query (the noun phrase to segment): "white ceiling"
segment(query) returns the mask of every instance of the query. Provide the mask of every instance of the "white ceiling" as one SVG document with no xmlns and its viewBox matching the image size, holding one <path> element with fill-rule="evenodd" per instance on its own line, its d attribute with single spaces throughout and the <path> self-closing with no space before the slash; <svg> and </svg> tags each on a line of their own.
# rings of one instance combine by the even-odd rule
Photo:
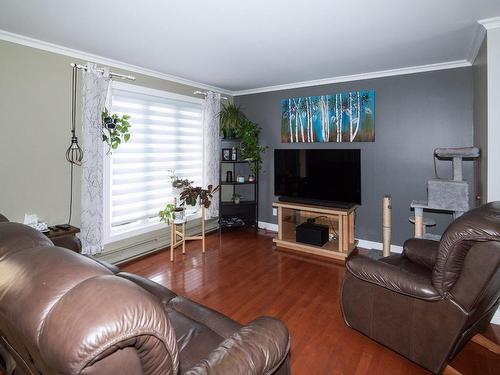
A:
<svg viewBox="0 0 500 375">
<path fill-rule="evenodd" d="M 478 20 L 500 15 L 500 0 L 420 0 L 416 1 L 394 0 L 257 0 L 247 1 L 225 0 L 185 0 L 181 1 L 155 0 L 82 0 L 78 1 L 58 0 L 0 0 L 0 29 L 33 38 L 232 91 L 244 90 L 275 85 L 415 66 L 465 60 L 469 57 Z"/>
</svg>

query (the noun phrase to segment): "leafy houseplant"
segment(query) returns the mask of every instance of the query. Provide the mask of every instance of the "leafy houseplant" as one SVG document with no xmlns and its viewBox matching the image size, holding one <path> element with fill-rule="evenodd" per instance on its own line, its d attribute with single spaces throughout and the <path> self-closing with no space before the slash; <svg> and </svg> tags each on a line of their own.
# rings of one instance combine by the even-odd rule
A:
<svg viewBox="0 0 500 375">
<path fill-rule="evenodd" d="M 202 205 L 206 208 L 210 207 L 213 195 L 219 188 L 219 186 L 213 188 L 213 185 L 208 185 L 207 189 L 192 186 L 193 181 L 179 179 L 172 169 L 171 174 L 172 187 L 176 189 L 181 189 L 180 198 L 181 203 L 179 207 L 177 207 L 173 204 L 167 204 L 164 210 L 160 211 L 159 212 L 160 221 L 169 224 L 177 219 L 183 219 L 185 214 L 185 210 L 184 206 L 188 205 L 195 206 L 199 200 Z"/>
<path fill-rule="evenodd" d="M 175 170 L 170 170 L 169 172 L 171 173 L 170 177 L 172 185 L 173 188 L 178 190 L 179 191 L 185 188 L 190 186 L 193 182 L 188 179 L 181 179 L 175 174 Z"/>
<path fill-rule="evenodd" d="M 240 148 L 240 157 L 244 160 L 248 161 L 252 172 L 255 176 L 262 169 L 262 155 L 267 148 L 267 146 L 263 146 L 258 143 L 258 135 L 260 131 L 258 125 L 249 120 L 245 119 L 239 125 L 236 129 L 236 134 L 240 141 L 239 150 Z"/>
<path fill-rule="evenodd" d="M 190 186 L 184 188 L 184 189 L 180 195 L 180 198 L 182 202 L 182 205 L 188 205 L 195 206 L 199 199 L 201 204 L 206 208 L 210 208 L 212 198 L 214 193 L 219 189 L 219 186 L 213 188 L 213 185 L 208 185 L 207 190 L 200 187 L 194 187 L 190 185 Z"/>
<path fill-rule="evenodd" d="M 175 212 L 176 208 L 174 204 L 167 204 L 164 210 L 159 211 L 160 222 L 164 222 L 167 224 L 169 224 L 175 220 Z"/>
<path fill-rule="evenodd" d="M 109 114 L 108 109 L 107 108 L 101 113 L 102 127 L 102 140 L 107 143 L 109 148 L 108 153 L 118 148 L 119 145 L 123 142 L 128 142 L 130 138 L 130 134 L 129 130 L 131 126 L 129 122 L 130 116 L 125 114 L 121 117 L 116 114 Z"/>
<path fill-rule="evenodd" d="M 222 132 L 225 139 L 230 139 L 235 137 L 235 133 L 240 123 L 246 119 L 245 116 L 241 110 L 240 106 L 236 106 L 235 104 L 229 103 L 224 105 L 219 114 L 220 123 Z"/>
<path fill-rule="evenodd" d="M 237 194 L 233 194 L 232 197 L 232 199 L 235 204 L 239 204 L 241 199 L 241 195 Z"/>
</svg>

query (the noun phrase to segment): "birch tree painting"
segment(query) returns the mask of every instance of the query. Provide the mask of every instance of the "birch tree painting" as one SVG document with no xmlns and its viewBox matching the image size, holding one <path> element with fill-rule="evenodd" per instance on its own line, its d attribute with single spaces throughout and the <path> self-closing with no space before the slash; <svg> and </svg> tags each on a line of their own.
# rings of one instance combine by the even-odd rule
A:
<svg viewBox="0 0 500 375">
<path fill-rule="evenodd" d="M 375 138 L 375 122 L 374 117 L 375 90 L 366 90 L 339 94 L 285 99 L 281 100 L 282 127 L 281 131 L 282 143 L 327 142 L 373 142 Z"/>
</svg>

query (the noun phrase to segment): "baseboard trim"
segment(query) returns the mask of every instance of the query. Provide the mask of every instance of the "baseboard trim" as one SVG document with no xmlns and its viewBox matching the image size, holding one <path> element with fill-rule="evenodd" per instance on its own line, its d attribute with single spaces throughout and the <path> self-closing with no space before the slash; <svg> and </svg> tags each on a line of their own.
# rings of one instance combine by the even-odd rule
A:
<svg viewBox="0 0 500 375">
<path fill-rule="evenodd" d="M 358 243 L 358 246 L 363 248 L 370 249 L 382 250 L 383 248 L 383 243 L 372 241 L 360 239 L 357 239 Z M 398 245 L 391 245 L 391 252 L 400 253 L 404 252 L 403 251 L 403 247 Z"/>
<path fill-rule="evenodd" d="M 258 222 L 258 227 L 261 229 L 263 229 L 274 232 L 278 233 L 278 225 L 276 224 L 259 221 Z"/>
</svg>

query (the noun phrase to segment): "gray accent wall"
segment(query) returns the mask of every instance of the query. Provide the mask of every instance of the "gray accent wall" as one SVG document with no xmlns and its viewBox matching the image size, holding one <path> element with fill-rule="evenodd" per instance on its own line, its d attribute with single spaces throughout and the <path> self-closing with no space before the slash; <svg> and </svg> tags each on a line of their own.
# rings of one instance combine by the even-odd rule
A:
<svg viewBox="0 0 500 375">
<path fill-rule="evenodd" d="M 409 206 L 412 200 L 426 200 L 426 181 L 434 177 L 433 160 L 433 150 L 438 147 L 469 146 L 473 144 L 473 80 L 472 67 L 372 79 L 254 94 L 234 97 L 234 102 L 241 106 L 248 118 L 262 126 L 260 141 L 269 147 L 264 160 L 264 173 L 260 175 L 259 194 L 259 221 L 271 223 L 278 222 L 272 212 L 272 204 L 276 199 L 274 192 L 273 150 L 277 148 L 361 148 L 362 178 L 362 206 L 357 210 L 356 225 L 356 239 L 382 242 L 382 198 L 386 193 L 392 196 L 393 244 L 400 245 L 413 234 L 413 225 L 407 221 L 412 213 Z M 375 143 L 327 143 L 297 144 L 281 143 L 280 132 L 280 100 L 289 97 L 332 94 L 373 88 L 376 92 L 375 105 Z M 427 214 L 437 220 L 437 225 L 431 232 L 441 233 L 451 221 L 451 215 L 441 214 Z M 473 195 L 473 163 L 465 162 L 464 177 L 469 181 L 471 196 Z M 439 161 L 438 172 L 442 177 L 451 175 L 451 162 Z"/>
</svg>

